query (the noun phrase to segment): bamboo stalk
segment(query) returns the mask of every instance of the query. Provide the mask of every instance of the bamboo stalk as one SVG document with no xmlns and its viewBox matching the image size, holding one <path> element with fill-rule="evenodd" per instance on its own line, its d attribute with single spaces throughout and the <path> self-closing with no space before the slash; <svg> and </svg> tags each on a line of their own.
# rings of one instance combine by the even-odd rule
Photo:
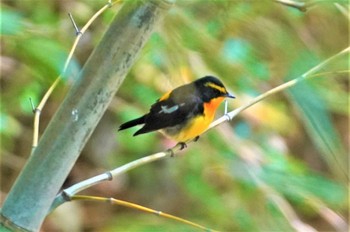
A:
<svg viewBox="0 0 350 232">
<path fill-rule="evenodd" d="M 155 27 L 172 5 L 170 0 L 156 0 L 152 1 L 129 1 L 125 2 L 97 47 L 87 61 L 78 78 L 69 92 L 48 126 L 38 144 L 5 200 L 1 213 L 1 221 L 15 226 L 10 228 L 21 228 L 27 231 L 38 231 L 56 195 L 70 171 L 84 146 L 128 72 Z"/>
</svg>

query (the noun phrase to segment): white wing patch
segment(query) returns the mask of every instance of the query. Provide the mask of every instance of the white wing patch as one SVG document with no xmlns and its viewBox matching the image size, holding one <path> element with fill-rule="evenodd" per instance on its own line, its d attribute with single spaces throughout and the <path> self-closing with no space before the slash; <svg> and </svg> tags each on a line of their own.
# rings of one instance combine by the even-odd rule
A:
<svg viewBox="0 0 350 232">
<path fill-rule="evenodd" d="M 158 112 L 161 113 L 170 114 L 174 112 L 179 109 L 179 107 L 183 106 L 184 105 L 186 104 L 184 103 L 179 104 L 181 105 L 175 105 L 169 108 L 167 107 L 169 106 L 164 105 L 166 106 L 161 106 L 161 110 Z"/>
</svg>

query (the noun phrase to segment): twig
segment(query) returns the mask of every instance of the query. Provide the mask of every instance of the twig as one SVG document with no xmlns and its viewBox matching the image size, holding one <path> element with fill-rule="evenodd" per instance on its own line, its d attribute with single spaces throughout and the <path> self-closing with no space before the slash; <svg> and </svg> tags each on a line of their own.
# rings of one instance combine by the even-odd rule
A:
<svg viewBox="0 0 350 232">
<path fill-rule="evenodd" d="M 342 13 L 347 12 L 340 9 L 340 5 L 339 2 L 344 2 L 344 4 L 348 4 L 348 1 L 346 0 L 312 0 L 305 2 L 299 2 L 291 0 L 274 0 L 274 1 L 283 5 L 297 9 L 302 12 L 306 12 L 309 8 L 314 6 L 318 4 L 325 3 L 335 4 L 337 8 L 341 10 L 342 12 Z M 345 13 L 345 14 L 349 19 L 349 16 Z"/>
<path fill-rule="evenodd" d="M 216 231 L 211 229 L 210 229 L 198 224 L 169 214 L 149 208 L 136 204 L 121 200 L 113 198 L 109 198 L 93 196 L 75 195 L 77 196 L 73 196 L 71 200 L 81 200 L 90 201 L 105 202 L 109 203 L 113 205 L 118 205 L 134 209 L 148 213 L 154 214 L 158 216 L 164 217 L 170 219 L 201 229 L 207 231 Z"/>
<path fill-rule="evenodd" d="M 88 179 L 78 183 L 64 190 L 63 191 L 65 195 L 69 197 L 69 198 L 73 196 L 77 193 L 99 183 L 106 181 L 111 181 L 115 177 L 123 173 L 125 173 L 135 168 L 154 161 L 170 156 L 175 153 L 181 149 L 181 145 L 177 145 L 172 148 L 162 152 L 157 153 L 147 156 L 141 158 L 133 161 L 122 166 L 107 172 Z"/>
<path fill-rule="evenodd" d="M 39 128 L 40 118 L 41 112 L 43 108 L 49 97 L 55 88 L 58 84 L 60 79 L 60 76 L 59 76 L 50 87 L 43 97 L 39 104 L 34 110 L 34 124 L 33 129 L 34 129 L 33 133 L 32 152 L 34 151 L 38 144 L 39 134 Z"/>
<path fill-rule="evenodd" d="M 80 35 L 78 34 L 82 34 L 82 33 L 77 26 L 71 13 L 68 13 L 68 15 L 74 27 L 76 32 L 76 36 Z"/>
<path fill-rule="evenodd" d="M 307 12 L 305 11 L 307 10 L 306 3 L 302 2 L 298 2 L 290 0 L 276 0 L 274 1 L 283 5 L 295 8 L 303 12 Z"/>
<path fill-rule="evenodd" d="M 118 0 L 114 2 L 109 2 L 93 15 L 90 19 L 81 30 L 79 30 L 73 19 L 72 15 L 70 13 L 68 14 L 77 33 L 76 34 L 76 38 L 73 44 L 69 54 L 65 62 L 65 64 L 61 74 L 57 78 L 47 91 L 37 107 L 33 110 L 34 112 L 34 127 L 33 132 L 32 153 L 36 147 L 37 147 L 39 138 L 39 132 L 40 116 L 41 112 L 47 101 L 63 76 L 67 70 L 68 66 L 71 61 L 76 48 L 79 41 L 84 32 L 85 32 L 97 17 L 101 14 L 107 9 L 113 5 L 121 1 L 119 0 Z"/>
<path fill-rule="evenodd" d="M 114 177 L 127 172 L 135 168 L 160 159 L 167 157 L 172 157 L 177 151 L 181 150 L 182 145 L 178 144 L 172 148 L 162 152 L 157 153 L 147 156 L 141 158 L 133 161 L 122 166 L 104 173 L 85 180 L 75 184 L 59 193 L 56 197 L 51 207 L 50 212 L 65 202 L 70 200 L 73 196 L 82 191 L 88 188 L 105 181 L 112 181 Z"/>
<path fill-rule="evenodd" d="M 232 120 L 234 117 L 244 110 L 255 104 L 268 97 L 274 94 L 291 87 L 306 79 L 313 77 L 312 74 L 313 74 L 334 60 L 343 55 L 350 52 L 350 47 L 347 47 L 347 48 L 343 50 L 335 55 L 329 58 L 317 65 L 312 68 L 297 78 L 287 82 L 264 93 L 253 99 L 248 103 L 234 110 L 213 122 L 209 127 L 207 130 L 208 130 L 226 121 Z"/>
<path fill-rule="evenodd" d="M 35 107 L 31 97 L 29 99 L 32 109 L 32 112 L 35 113 Z"/>
</svg>

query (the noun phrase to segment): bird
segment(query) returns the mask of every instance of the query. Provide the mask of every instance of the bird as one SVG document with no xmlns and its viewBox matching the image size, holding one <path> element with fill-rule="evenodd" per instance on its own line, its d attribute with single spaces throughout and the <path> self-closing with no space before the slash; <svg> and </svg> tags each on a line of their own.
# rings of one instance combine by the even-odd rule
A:
<svg viewBox="0 0 350 232">
<path fill-rule="evenodd" d="M 186 142 L 193 140 L 197 141 L 202 133 L 207 129 L 214 118 L 216 110 L 222 101 L 226 98 L 235 98 L 235 96 L 229 93 L 222 82 L 216 77 L 208 75 L 198 79 L 192 82 L 178 87 L 166 93 L 157 100 L 150 108 L 149 112 L 140 117 L 124 123 L 120 125 L 118 131 L 124 130 L 139 125 L 143 125 L 143 127 L 135 132 L 133 136 L 155 131 L 159 131 L 166 136 L 177 142 L 181 145 L 181 149 L 186 148 Z"/>
</svg>

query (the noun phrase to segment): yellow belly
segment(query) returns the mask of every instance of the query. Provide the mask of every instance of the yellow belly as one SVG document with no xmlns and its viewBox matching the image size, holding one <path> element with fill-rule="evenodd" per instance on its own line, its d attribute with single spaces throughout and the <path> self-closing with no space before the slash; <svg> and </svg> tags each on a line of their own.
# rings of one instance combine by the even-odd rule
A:
<svg viewBox="0 0 350 232">
<path fill-rule="evenodd" d="M 219 97 L 214 99 L 207 103 L 204 103 L 204 110 L 203 115 L 197 116 L 193 119 L 185 126 L 179 130 L 179 133 L 173 134 L 172 135 L 166 134 L 169 137 L 177 141 L 178 142 L 186 142 L 202 134 L 209 126 L 213 120 L 215 115 L 216 110 L 219 105 L 223 100 L 224 99 L 223 97 Z"/>
<path fill-rule="evenodd" d="M 170 136 L 170 137 L 178 142 L 185 142 L 189 140 L 193 139 L 203 133 L 208 127 L 212 121 L 204 116 L 199 116 L 190 123 L 187 125 L 186 125 L 184 129 L 181 129 L 180 133 Z"/>
</svg>

